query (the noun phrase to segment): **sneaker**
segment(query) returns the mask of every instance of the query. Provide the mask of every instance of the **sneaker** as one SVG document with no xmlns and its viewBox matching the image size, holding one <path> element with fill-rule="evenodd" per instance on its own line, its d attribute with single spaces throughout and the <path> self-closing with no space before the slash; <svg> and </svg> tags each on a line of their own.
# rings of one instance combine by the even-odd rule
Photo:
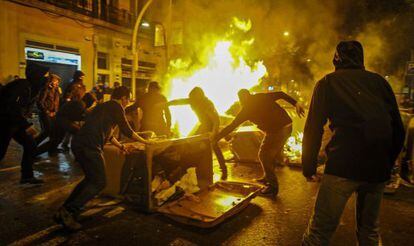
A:
<svg viewBox="0 0 414 246">
<path fill-rule="evenodd" d="M 44 181 L 42 179 L 34 178 L 36 177 L 32 177 L 30 178 L 23 178 L 20 180 L 20 184 L 25 184 L 40 185 L 44 184 Z"/>
<path fill-rule="evenodd" d="M 279 189 L 278 186 L 276 186 L 268 184 L 268 185 L 261 190 L 261 194 L 264 195 L 270 195 L 276 197 L 278 193 Z"/>
<path fill-rule="evenodd" d="M 62 207 L 56 212 L 56 213 L 53 218 L 55 222 L 62 225 L 67 229 L 71 231 L 76 231 L 81 229 L 82 227 L 80 223 L 78 223 L 74 217 L 66 208 Z"/>
</svg>

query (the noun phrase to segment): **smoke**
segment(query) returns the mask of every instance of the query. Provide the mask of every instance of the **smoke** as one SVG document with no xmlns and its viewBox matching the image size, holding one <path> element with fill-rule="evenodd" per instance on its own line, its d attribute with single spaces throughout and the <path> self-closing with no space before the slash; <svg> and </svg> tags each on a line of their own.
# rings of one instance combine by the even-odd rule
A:
<svg viewBox="0 0 414 246">
<path fill-rule="evenodd" d="M 251 30 L 245 33 L 237 33 L 230 37 L 237 43 L 251 38 L 255 40 L 246 54 L 246 59 L 252 61 L 263 60 L 269 74 L 268 83 L 283 87 L 294 81 L 306 88 L 312 88 L 314 83 L 325 74 L 333 71 L 332 58 L 336 45 L 340 40 L 353 39 L 361 41 L 365 50 L 366 67 L 383 75 L 393 75 L 398 81 L 402 83 L 405 63 L 409 58 L 409 52 L 414 43 L 414 36 L 412 8 L 408 2 L 403 0 L 364 0 L 356 1 L 346 0 L 326 1 L 322 2 L 317 0 L 278 1 L 272 0 L 233 0 L 219 1 L 197 0 L 174 0 L 173 5 L 173 21 L 183 23 L 183 44 L 170 52 L 172 60 L 179 58 L 188 63 L 191 69 L 196 69 L 204 65 L 214 42 L 228 35 L 229 26 L 234 17 L 244 20 L 250 20 L 252 24 Z"/>
</svg>

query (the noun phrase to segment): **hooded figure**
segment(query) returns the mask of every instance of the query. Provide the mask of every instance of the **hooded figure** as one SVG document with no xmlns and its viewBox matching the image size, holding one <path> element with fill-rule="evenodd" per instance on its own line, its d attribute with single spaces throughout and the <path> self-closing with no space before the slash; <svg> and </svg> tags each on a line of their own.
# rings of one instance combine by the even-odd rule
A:
<svg viewBox="0 0 414 246">
<path fill-rule="evenodd" d="M 49 68 L 32 63 L 29 63 L 26 68 L 26 79 L 19 79 L 11 82 L 2 88 L 0 99 L 0 105 L 2 105 L 0 112 L 0 161 L 5 156 L 9 143 L 12 138 L 21 145 L 23 146 L 24 150 L 21 165 L 21 183 L 25 183 L 36 184 L 44 182 L 33 177 L 33 169 L 32 169 L 34 153 L 36 148 L 36 144 L 33 136 L 35 132 L 27 118 L 31 111 L 33 105 L 39 92 L 48 82 L 48 74 Z"/>
<path fill-rule="evenodd" d="M 68 84 L 64 91 L 63 96 L 64 101 L 70 101 L 72 96 L 72 92 L 75 86 L 77 85 L 81 85 L 82 87 L 86 88 L 86 87 L 83 82 L 85 75 L 82 71 L 78 70 L 74 73 L 72 80 L 70 84 Z"/>
<path fill-rule="evenodd" d="M 353 193 L 357 193 L 356 213 L 357 223 L 357 238 L 360 245 L 378 245 L 379 239 L 378 218 L 379 210 L 385 183 L 389 179 L 392 168 L 403 146 L 405 134 L 398 107 L 393 91 L 387 81 L 381 75 L 365 70 L 362 45 L 357 41 L 343 41 L 338 44 L 336 50 L 333 61 L 335 72 L 328 74 L 317 83 L 314 90 L 304 132 L 302 162 L 304 176 L 310 181 L 317 181 L 316 170 L 324 126 L 329 119 L 329 126 L 334 134 L 325 149 L 327 160 L 323 178 L 319 190 L 314 213 L 303 239 L 303 245 L 328 245 L 330 238 L 336 229 L 344 207 L 348 199 Z"/>
</svg>

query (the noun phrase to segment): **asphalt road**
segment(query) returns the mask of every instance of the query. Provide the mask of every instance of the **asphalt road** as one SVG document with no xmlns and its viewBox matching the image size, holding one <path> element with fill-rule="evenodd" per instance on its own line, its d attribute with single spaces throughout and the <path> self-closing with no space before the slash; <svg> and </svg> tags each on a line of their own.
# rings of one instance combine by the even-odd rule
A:
<svg viewBox="0 0 414 246">
<path fill-rule="evenodd" d="M 277 173 L 280 183 L 280 192 L 277 198 L 256 197 L 245 210 L 216 227 L 211 229 L 201 229 L 180 224 L 160 214 L 147 214 L 137 211 L 133 206 L 109 198 L 101 197 L 93 200 L 82 215 L 83 230 L 75 233 L 68 233 L 52 221 L 51 217 L 67 196 L 73 187 L 82 178 L 82 173 L 70 154 L 60 154 L 52 159 L 44 155 L 42 160 L 35 165 L 36 175 L 41 176 L 46 181 L 45 185 L 38 187 L 27 187 L 18 185 L 19 175 L 20 148 L 12 145 L 5 159 L 0 164 L 0 245 L 160 245 L 300 245 L 301 239 L 311 213 L 318 187 L 316 183 L 307 183 L 301 174 L 301 169 L 286 167 L 279 167 Z M 401 186 L 395 195 L 385 196 L 381 213 L 381 229 L 383 245 L 414 245 L 414 189 Z M 354 197 L 347 204 L 340 225 L 332 240 L 332 245 L 355 245 L 354 212 Z M 238 164 L 229 162 L 230 180 L 249 180 L 260 176 L 260 167 L 254 163 Z"/>
</svg>

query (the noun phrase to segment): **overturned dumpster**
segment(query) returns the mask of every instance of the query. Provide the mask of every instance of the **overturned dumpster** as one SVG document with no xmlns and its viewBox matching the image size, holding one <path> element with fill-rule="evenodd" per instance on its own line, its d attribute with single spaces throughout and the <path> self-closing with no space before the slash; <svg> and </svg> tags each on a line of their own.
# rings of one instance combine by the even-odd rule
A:
<svg viewBox="0 0 414 246">
<path fill-rule="evenodd" d="M 138 143 L 129 143 L 135 146 L 138 150 L 125 156 L 116 147 L 109 145 L 105 146 L 104 153 L 107 181 L 107 185 L 103 193 L 115 197 L 121 197 L 131 203 L 143 212 L 159 212 L 179 222 L 199 227 L 212 227 L 243 210 L 262 188 L 258 185 L 238 182 L 220 181 L 213 184 L 213 165 L 210 139 L 206 134 L 187 138 L 167 140 L 151 145 L 144 146 Z"/>
</svg>

